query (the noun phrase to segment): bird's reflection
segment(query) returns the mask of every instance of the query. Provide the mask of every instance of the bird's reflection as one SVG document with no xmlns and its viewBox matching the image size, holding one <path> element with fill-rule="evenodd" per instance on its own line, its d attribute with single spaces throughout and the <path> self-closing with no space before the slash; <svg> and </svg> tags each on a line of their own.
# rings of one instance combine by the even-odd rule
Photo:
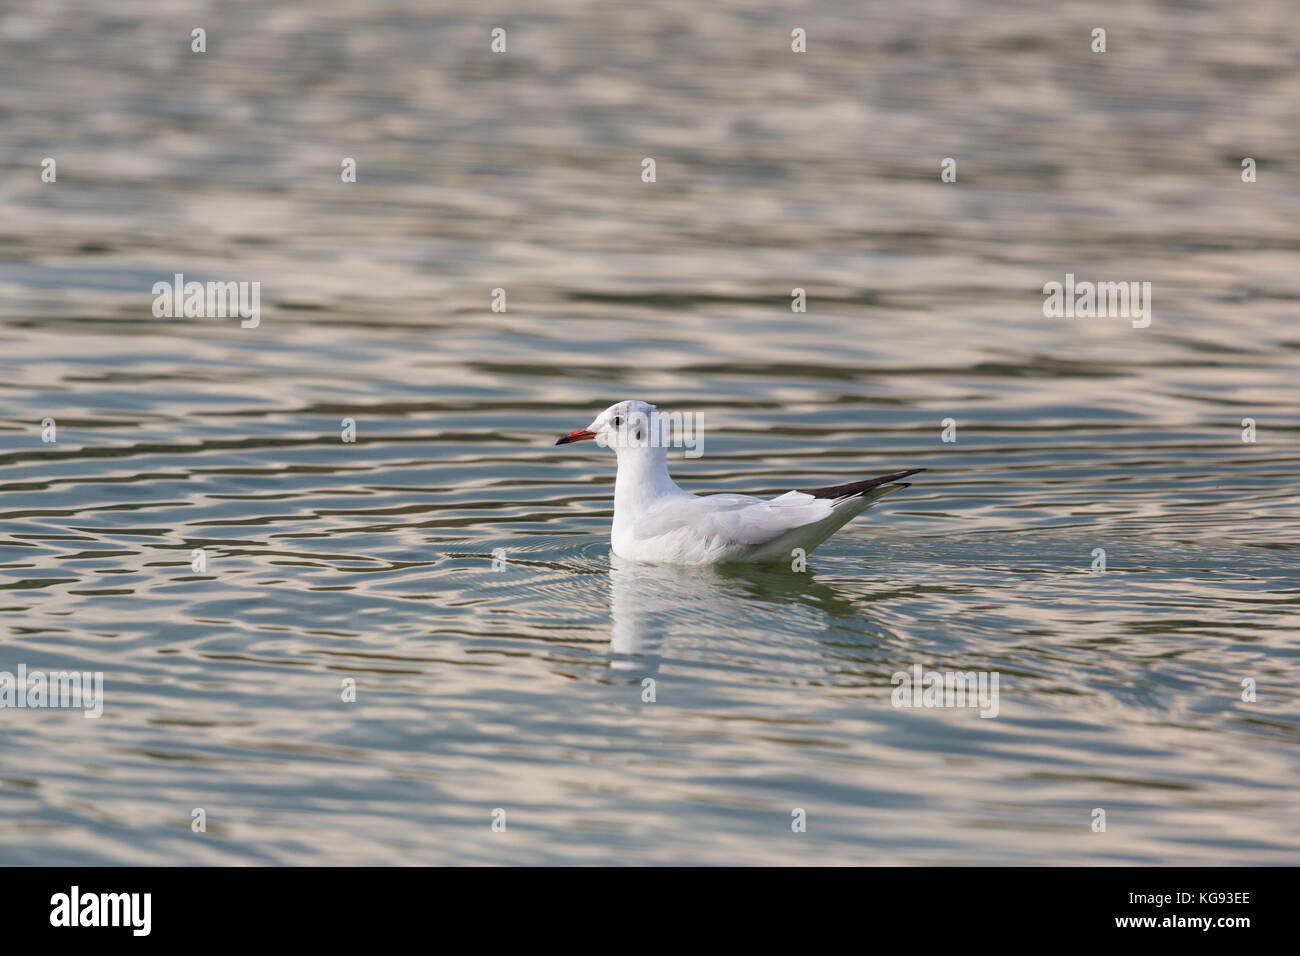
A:
<svg viewBox="0 0 1300 956">
<path fill-rule="evenodd" d="M 748 565 L 684 567 L 632 563 L 610 554 L 611 609 L 613 622 L 611 638 L 612 668 L 654 673 L 673 630 L 690 630 L 696 633 L 715 625 L 720 632 L 733 630 L 737 622 L 753 622 L 759 614 L 772 611 L 774 605 L 786 605 L 790 616 L 802 619 L 803 625 L 814 631 L 825 630 L 829 618 L 861 618 L 862 609 L 837 589 L 815 580 L 811 571 L 796 573 L 782 568 Z"/>
</svg>

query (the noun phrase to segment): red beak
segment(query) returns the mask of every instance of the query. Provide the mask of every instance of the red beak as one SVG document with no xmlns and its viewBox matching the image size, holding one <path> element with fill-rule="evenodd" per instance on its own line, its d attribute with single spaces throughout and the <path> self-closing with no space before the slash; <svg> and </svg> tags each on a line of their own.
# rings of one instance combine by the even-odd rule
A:
<svg viewBox="0 0 1300 956">
<path fill-rule="evenodd" d="M 558 439 L 554 444 L 559 445 L 593 439 L 596 437 L 596 433 L 585 429 L 578 429 Z"/>
</svg>

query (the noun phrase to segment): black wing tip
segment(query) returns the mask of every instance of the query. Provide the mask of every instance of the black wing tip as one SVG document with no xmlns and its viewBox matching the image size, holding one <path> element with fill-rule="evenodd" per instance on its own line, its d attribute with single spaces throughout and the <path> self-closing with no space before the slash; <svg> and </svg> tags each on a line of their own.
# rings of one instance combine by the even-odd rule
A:
<svg viewBox="0 0 1300 956">
<path fill-rule="evenodd" d="M 871 479 L 815 489 L 801 489 L 802 493 L 821 499 L 837 499 L 861 496 L 882 485 L 889 484 L 926 470 L 925 468 L 917 468 L 897 472 Z"/>
</svg>

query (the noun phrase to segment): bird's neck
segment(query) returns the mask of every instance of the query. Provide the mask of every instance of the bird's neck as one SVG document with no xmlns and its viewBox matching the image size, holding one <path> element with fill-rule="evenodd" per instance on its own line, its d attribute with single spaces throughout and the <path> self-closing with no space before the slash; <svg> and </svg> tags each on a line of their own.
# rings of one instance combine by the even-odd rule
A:
<svg viewBox="0 0 1300 956">
<path fill-rule="evenodd" d="M 615 521 L 619 516 L 620 512 L 624 515 L 635 515 L 664 495 L 685 494 L 672 480 L 668 471 L 666 447 L 631 447 L 618 449 L 618 466 L 615 490 Z"/>
</svg>

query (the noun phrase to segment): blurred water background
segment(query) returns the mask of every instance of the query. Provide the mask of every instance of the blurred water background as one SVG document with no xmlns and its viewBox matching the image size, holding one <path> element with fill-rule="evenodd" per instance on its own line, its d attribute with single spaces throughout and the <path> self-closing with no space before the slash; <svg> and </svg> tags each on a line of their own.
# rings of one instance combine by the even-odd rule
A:
<svg viewBox="0 0 1300 956">
<path fill-rule="evenodd" d="M 1290 2 L 943 2 L 445 4 L 52 0 L 0 8 L 0 668 L 103 670 L 106 712 L 0 710 L 0 863 L 1296 863 L 1298 855 L 1297 555 L 1300 23 Z M 808 569 L 639 570 L 610 564 L 613 457 L 591 445 L 551 448 L 554 437 L 629 396 L 706 416 L 705 455 L 672 465 L 690 491 L 776 493 L 917 466 L 930 470 L 814 553 Z M 1000 672 L 1000 714 L 892 708 L 890 675 L 914 666 Z M 181 271 L 187 279 L 261 282 L 262 324 L 153 318 L 151 285 Z M 1152 282 L 1154 321 L 1044 318 L 1042 286 L 1065 277 Z M 1107 29 L 1107 53 L 1090 52 L 1092 28 Z M 792 288 L 807 290 L 808 313 L 791 313 Z M 807 30 L 808 53 L 790 52 L 793 28 Z M 42 158 L 57 160 L 57 183 L 40 182 Z M 340 182 L 342 158 L 357 160 L 357 183 Z M 944 157 L 957 160 L 957 183 L 939 182 Z M 496 26 L 507 29 L 507 54 L 488 49 Z M 190 832 L 194 807 L 207 810 L 208 833 Z M 57 444 L 41 443 L 43 418 L 57 420 Z M 190 52 L 193 28 L 207 30 L 207 53 Z M 657 183 L 641 182 L 642 158 L 657 160 Z M 791 809 L 807 811 L 808 832 L 791 832 Z M 1242 158 L 1257 160 L 1258 182 L 1241 181 Z"/>
</svg>

